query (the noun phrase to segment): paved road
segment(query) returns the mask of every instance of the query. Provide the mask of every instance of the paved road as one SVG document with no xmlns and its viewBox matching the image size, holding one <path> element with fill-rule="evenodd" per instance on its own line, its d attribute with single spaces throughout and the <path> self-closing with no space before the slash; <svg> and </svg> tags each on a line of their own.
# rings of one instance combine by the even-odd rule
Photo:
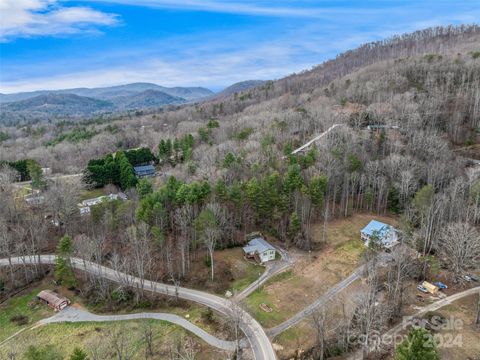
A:
<svg viewBox="0 0 480 360">
<path fill-rule="evenodd" d="M 305 308 L 284 322 L 278 325 L 273 328 L 267 330 L 267 335 L 272 338 L 276 337 L 278 335 L 289 328 L 297 324 L 309 316 L 318 308 L 325 304 L 335 296 L 361 277 L 363 272 L 364 267 L 362 265 L 353 273 L 348 277 L 331 288 L 323 295 L 315 301 Z"/>
<path fill-rule="evenodd" d="M 143 280 L 145 290 L 170 296 L 174 296 L 201 304 L 211 308 L 227 316 L 231 315 L 234 307 L 230 301 L 215 295 L 195 290 L 180 287 L 176 288 L 172 285 L 164 284 L 147 280 Z M 241 310 L 241 323 L 240 327 L 246 336 L 252 348 L 253 355 L 256 360 L 276 360 L 276 356 L 271 343 L 265 332 L 259 323 L 249 314 L 245 310 Z M 94 274 L 115 282 L 127 283 L 134 287 L 141 285 L 142 279 L 112 269 L 101 265 L 78 258 L 72 257 L 71 260 L 72 265 L 75 269 Z M 0 266 L 8 266 L 10 261 L 14 264 L 24 265 L 25 264 L 54 264 L 56 255 L 42 255 L 36 256 L 15 257 L 8 259 L 0 259 Z"/>
<path fill-rule="evenodd" d="M 381 336 L 390 336 L 394 335 L 404 329 L 405 325 L 411 324 L 414 319 L 419 317 L 431 311 L 435 311 L 456 301 L 462 298 L 473 295 L 478 293 L 480 297 L 480 286 L 478 286 L 455 294 L 442 299 L 424 307 L 414 314 L 405 318 L 404 320 L 389 330 Z M 363 359 L 363 354 L 361 348 L 355 352 L 351 354 L 347 357 L 347 360 L 359 360 Z"/>
<path fill-rule="evenodd" d="M 311 140 L 300 147 L 292 151 L 291 155 L 293 155 L 304 150 L 310 146 L 314 143 L 319 140 L 326 135 L 336 128 L 337 127 L 345 125 L 343 124 L 335 124 L 330 127 L 324 132 Z"/>
<path fill-rule="evenodd" d="M 233 352 L 236 348 L 236 343 L 232 341 L 228 341 L 217 338 L 178 315 L 166 313 L 143 313 L 120 315 L 99 315 L 93 314 L 87 311 L 72 307 L 68 307 L 53 316 L 39 321 L 39 324 L 47 324 L 65 322 L 100 322 L 121 321 L 139 319 L 152 319 L 166 321 L 180 326 L 193 333 L 212 346 L 224 350 Z"/>
<path fill-rule="evenodd" d="M 257 280 L 252 283 L 239 293 L 236 295 L 236 299 L 243 300 L 273 276 L 282 272 L 287 269 L 292 265 L 293 265 L 294 261 L 289 255 L 287 251 L 283 249 L 276 247 L 277 250 L 281 256 L 281 260 L 274 261 L 266 263 L 266 269 Z"/>
</svg>

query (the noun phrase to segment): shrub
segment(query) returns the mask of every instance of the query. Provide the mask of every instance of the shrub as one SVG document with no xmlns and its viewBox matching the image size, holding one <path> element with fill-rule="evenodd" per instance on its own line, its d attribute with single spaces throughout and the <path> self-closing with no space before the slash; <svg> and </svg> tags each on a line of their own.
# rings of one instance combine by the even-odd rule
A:
<svg viewBox="0 0 480 360">
<path fill-rule="evenodd" d="M 17 314 L 10 317 L 10 322 L 14 323 L 19 326 L 25 325 L 28 324 L 29 320 L 30 319 L 26 316 L 21 314 Z"/>
</svg>

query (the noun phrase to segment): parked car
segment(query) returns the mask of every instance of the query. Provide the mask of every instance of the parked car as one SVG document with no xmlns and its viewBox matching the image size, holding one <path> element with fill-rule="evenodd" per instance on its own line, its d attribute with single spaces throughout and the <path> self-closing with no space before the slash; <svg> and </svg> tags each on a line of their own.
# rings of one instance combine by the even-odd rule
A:
<svg viewBox="0 0 480 360">
<path fill-rule="evenodd" d="M 463 277 L 465 281 L 470 282 L 472 281 L 472 278 L 468 275 L 464 275 Z"/>
<path fill-rule="evenodd" d="M 467 276 L 469 276 L 471 280 L 476 282 L 480 281 L 480 278 L 478 276 L 471 274 L 469 275 Z"/>
<path fill-rule="evenodd" d="M 419 284 L 417 287 L 418 290 L 424 293 L 429 293 L 428 291 L 423 285 Z"/>
<path fill-rule="evenodd" d="M 439 281 L 437 282 L 435 282 L 434 285 L 436 285 L 439 289 L 444 290 L 444 289 L 448 289 L 448 286 L 445 284 Z"/>
</svg>

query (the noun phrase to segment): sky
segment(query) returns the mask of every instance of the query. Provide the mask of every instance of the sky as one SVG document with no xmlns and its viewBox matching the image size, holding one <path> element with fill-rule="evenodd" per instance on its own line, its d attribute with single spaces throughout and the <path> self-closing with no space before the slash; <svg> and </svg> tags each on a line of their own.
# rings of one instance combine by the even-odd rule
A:
<svg viewBox="0 0 480 360">
<path fill-rule="evenodd" d="M 202 86 L 217 91 L 238 81 L 257 79 L 275 79 L 310 68 L 343 52 L 367 42 L 380 40 L 399 34 L 438 25 L 480 23 L 480 0 L 256 0 L 96 0 L 74 1 L 48 0 L 0 0 L 0 92 L 7 93 L 45 89 L 110 86 L 135 82 L 151 82 L 165 86 Z"/>
</svg>

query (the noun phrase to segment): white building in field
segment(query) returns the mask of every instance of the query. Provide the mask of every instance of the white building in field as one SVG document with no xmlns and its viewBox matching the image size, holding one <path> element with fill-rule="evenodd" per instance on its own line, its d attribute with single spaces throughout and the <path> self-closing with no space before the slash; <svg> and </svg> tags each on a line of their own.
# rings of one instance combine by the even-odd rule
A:
<svg viewBox="0 0 480 360">
<path fill-rule="evenodd" d="M 253 239 L 248 242 L 247 246 L 243 247 L 243 251 L 247 257 L 254 257 L 258 256 L 258 257 L 262 263 L 275 259 L 276 253 L 276 249 L 264 239 L 259 237 Z"/>
</svg>

